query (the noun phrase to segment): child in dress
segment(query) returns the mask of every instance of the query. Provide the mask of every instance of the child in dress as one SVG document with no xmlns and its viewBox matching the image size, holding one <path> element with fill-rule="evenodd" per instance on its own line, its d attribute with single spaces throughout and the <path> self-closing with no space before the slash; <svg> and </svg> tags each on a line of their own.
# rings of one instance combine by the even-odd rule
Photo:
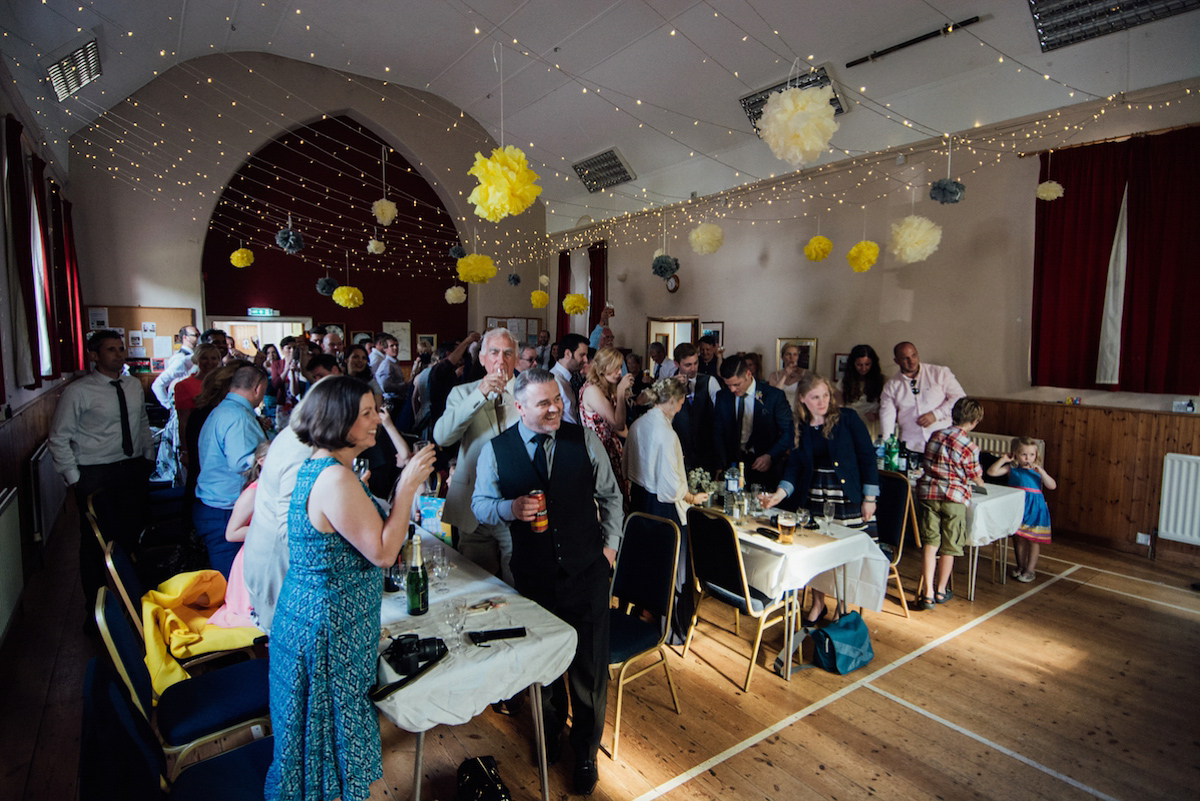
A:
<svg viewBox="0 0 1200 801">
<path fill-rule="evenodd" d="M 1016 533 L 1015 548 L 1017 567 L 1011 577 L 1023 583 L 1033 582 L 1041 543 L 1051 543 L 1051 520 L 1043 489 L 1056 490 L 1056 482 L 1037 461 L 1038 449 L 1036 441 L 1027 437 L 1015 437 L 1011 444 L 1011 453 L 1001 456 L 988 470 L 988 474 L 995 477 L 1008 475 L 1010 486 L 1026 491 L 1024 513 L 1022 523 Z"/>
<path fill-rule="evenodd" d="M 227 583 L 225 602 L 209 620 L 210 624 L 226 628 L 257 626 L 244 577 L 244 545 L 238 551 L 233 561 Z M 236 502 L 226 530 L 226 541 L 244 543 L 253 512 L 259 476 L 268 451 L 269 443 L 265 442 L 256 447 L 254 463 L 245 473 L 246 485 Z"/>
</svg>

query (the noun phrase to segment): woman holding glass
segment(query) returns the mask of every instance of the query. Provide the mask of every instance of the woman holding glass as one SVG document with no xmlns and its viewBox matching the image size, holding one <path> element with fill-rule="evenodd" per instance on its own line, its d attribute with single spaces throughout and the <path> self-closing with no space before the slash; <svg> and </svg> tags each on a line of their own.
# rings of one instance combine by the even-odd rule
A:
<svg viewBox="0 0 1200 801">
<path fill-rule="evenodd" d="M 800 422 L 798 409 L 797 390 L 800 381 L 806 371 L 799 363 L 801 353 L 799 345 L 793 342 L 788 342 L 782 345 L 780 356 L 782 369 L 774 372 L 770 375 L 768 381 L 770 385 L 784 392 L 788 402 L 789 407 L 793 412 L 793 420 L 795 428 L 798 432 Z"/>
<path fill-rule="evenodd" d="M 708 497 L 707 493 L 689 493 L 681 444 L 672 426 L 672 420 L 682 407 L 687 391 L 687 383 L 674 377 L 657 380 L 643 392 L 653 407 L 632 424 L 624 451 L 624 472 L 630 484 L 630 511 L 642 512 L 671 520 L 679 526 L 681 533 L 680 553 L 675 586 L 676 599 L 670 644 L 680 644 L 684 642 L 693 611 L 691 603 L 690 580 L 688 575 L 686 513 L 689 505 L 703 503 Z"/>
<path fill-rule="evenodd" d="M 604 446 L 625 499 L 625 508 L 629 509 L 629 493 L 623 470 L 622 445 L 620 437 L 626 435 L 626 421 L 627 405 L 632 392 L 634 377 L 631 373 L 622 377 L 623 355 L 615 347 L 600 348 L 589 364 L 585 385 L 580 398 L 580 422 L 595 432 Z"/>
<path fill-rule="evenodd" d="M 839 408 L 829 380 L 809 371 L 801 379 L 797 389 L 801 422 L 798 444 L 791 452 L 780 488 L 764 500 L 764 506 L 771 507 L 783 502 L 783 508 L 805 508 L 815 516 L 825 515 L 830 506 L 830 519 L 844 526 L 863 528 L 874 516 L 879 484 L 876 455 L 865 425 L 853 410 Z M 826 609 L 824 593 L 814 589 L 813 604 L 804 622 L 811 625 L 824 616 Z"/>
<path fill-rule="evenodd" d="M 347 376 L 330 376 L 314 385 L 290 422 L 299 440 L 315 449 L 299 469 L 288 515 L 289 568 L 278 600 L 271 633 L 270 674 L 270 708 L 275 737 L 274 759 L 267 776 L 265 798 L 342 798 L 349 801 L 369 798 L 371 783 L 382 777 L 381 745 L 376 714 L 367 693 L 375 683 L 383 568 L 395 564 L 406 537 L 412 499 L 433 468 L 433 449 L 428 447 L 415 454 L 401 474 L 390 515 L 385 516 L 351 466 L 357 456 L 374 442 L 380 421 L 375 398 L 367 384 Z"/>
</svg>

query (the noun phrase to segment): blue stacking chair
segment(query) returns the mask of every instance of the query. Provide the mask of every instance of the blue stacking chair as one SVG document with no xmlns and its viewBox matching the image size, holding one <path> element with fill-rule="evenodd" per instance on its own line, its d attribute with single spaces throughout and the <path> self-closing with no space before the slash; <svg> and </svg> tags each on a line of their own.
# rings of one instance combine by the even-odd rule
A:
<svg viewBox="0 0 1200 801">
<path fill-rule="evenodd" d="M 273 757 L 273 738 L 267 736 L 185 768 L 171 784 L 167 783 L 166 760 L 150 726 L 136 709 L 126 688 L 107 663 L 93 657 L 89 662 L 84 681 L 82 726 L 79 769 L 79 801 L 160 801 L 168 798 L 172 801 L 259 801 L 263 798 L 266 774 Z"/>
<path fill-rule="evenodd" d="M 105 587 L 98 591 L 95 613 L 97 624 L 114 666 L 128 690 L 134 704 L 143 717 L 157 732 L 164 754 L 175 758 L 170 777 L 178 772 L 179 766 L 196 748 L 215 742 L 232 733 L 258 724 L 269 731 L 268 659 L 248 660 L 172 684 L 156 699 L 145 661 L 144 644 L 126 621 L 118 601 Z"/>
<path fill-rule="evenodd" d="M 736 615 L 745 614 L 757 621 L 756 633 L 743 688 L 748 691 L 765 629 L 784 621 L 786 606 L 784 597 L 774 599 L 748 585 L 737 535 L 729 518 L 716 511 L 691 506 L 688 512 L 689 546 L 696 588 L 700 595 L 690 626 L 683 654 L 685 659 L 694 635 L 701 608 L 705 600 L 714 599 L 733 608 Z M 735 619 L 735 633 L 740 634 L 740 617 Z"/>
<path fill-rule="evenodd" d="M 682 713 L 667 659 L 666 641 L 674 603 L 674 590 L 681 538 L 679 529 L 673 521 L 639 512 L 630 514 L 625 520 L 625 530 L 612 584 L 612 596 L 619 601 L 617 608 L 610 608 L 610 672 L 617 670 L 616 707 L 611 758 L 617 759 L 624 685 L 663 665 L 676 713 Z M 635 672 L 629 673 L 635 661 L 653 654 L 655 659 Z M 650 614 L 651 620 L 640 619 L 642 610 Z"/>
</svg>

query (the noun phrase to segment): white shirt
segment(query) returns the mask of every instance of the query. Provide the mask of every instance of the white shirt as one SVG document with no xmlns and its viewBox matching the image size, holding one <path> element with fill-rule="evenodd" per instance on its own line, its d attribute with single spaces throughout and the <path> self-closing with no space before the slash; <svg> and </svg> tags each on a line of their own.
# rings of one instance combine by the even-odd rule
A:
<svg viewBox="0 0 1200 801">
<path fill-rule="evenodd" d="M 571 386 L 571 372 L 560 363 L 556 362 L 550 371 L 555 377 L 558 383 L 563 401 L 563 417 L 566 421 L 578 424 L 579 422 L 577 394 Z"/>
<path fill-rule="evenodd" d="M 745 449 L 752 433 L 755 402 L 755 393 L 757 384 L 756 380 L 753 380 L 742 397 L 744 404 L 743 417 L 741 427 L 740 443 L 743 450 Z M 737 404 L 740 399 L 735 395 L 734 402 L 735 421 L 736 417 Z"/>
<path fill-rule="evenodd" d="M 172 405 L 169 389 L 175 381 L 188 375 L 194 368 L 192 361 L 193 350 L 184 346 L 169 357 L 162 372 L 154 381 L 151 388 L 153 393 L 162 406 L 169 409 Z"/>
<path fill-rule="evenodd" d="M 641 486 L 663 503 L 674 504 L 680 521 L 686 521 L 686 515 L 689 504 L 683 500 L 688 490 L 681 444 L 671 422 L 658 406 L 637 419 L 631 427 L 624 451 L 624 472 L 628 480 Z"/>
<path fill-rule="evenodd" d="M 80 475 L 79 466 L 92 466 L 110 464 L 138 457 L 154 460 L 156 451 L 152 442 L 142 386 L 139 380 L 129 376 L 113 379 L 95 371 L 68 384 L 60 398 L 50 430 L 48 446 L 56 468 L 69 486 L 79 482 Z M 119 401 L 116 388 L 111 383 L 119 379 L 121 392 L 125 395 L 132 443 L 132 456 L 123 451 Z"/>
<path fill-rule="evenodd" d="M 672 377 L 677 374 L 678 369 L 676 363 L 670 359 L 666 359 L 660 364 L 656 364 L 652 369 L 652 373 L 654 380 Z"/>
</svg>

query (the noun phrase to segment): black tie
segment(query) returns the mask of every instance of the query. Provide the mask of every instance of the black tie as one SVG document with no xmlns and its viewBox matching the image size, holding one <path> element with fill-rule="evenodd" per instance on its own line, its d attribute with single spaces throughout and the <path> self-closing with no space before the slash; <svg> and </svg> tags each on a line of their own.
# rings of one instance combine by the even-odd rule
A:
<svg viewBox="0 0 1200 801">
<path fill-rule="evenodd" d="M 656 381 L 659 377 L 659 373 L 661 369 L 661 364 L 655 366 L 653 377 Z"/>
<path fill-rule="evenodd" d="M 118 398 L 120 415 L 122 442 L 122 447 L 124 454 L 128 457 L 132 457 L 134 452 L 131 431 L 129 423 L 129 416 L 127 400 L 121 388 L 121 382 L 118 380 L 109 382 L 116 388 Z"/>
<path fill-rule="evenodd" d="M 738 396 L 737 401 L 737 419 L 739 442 L 740 440 L 744 417 L 744 404 L 745 396 Z"/>
<path fill-rule="evenodd" d="M 544 433 L 538 433 L 534 435 L 535 449 L 533 460 L 535 471 L 541 480 L 544 486 L 548 486 L 549 480 L 549 471 L 545 445 L 546 440 L 549 439 L 549 435 Z"/>
</svg>

